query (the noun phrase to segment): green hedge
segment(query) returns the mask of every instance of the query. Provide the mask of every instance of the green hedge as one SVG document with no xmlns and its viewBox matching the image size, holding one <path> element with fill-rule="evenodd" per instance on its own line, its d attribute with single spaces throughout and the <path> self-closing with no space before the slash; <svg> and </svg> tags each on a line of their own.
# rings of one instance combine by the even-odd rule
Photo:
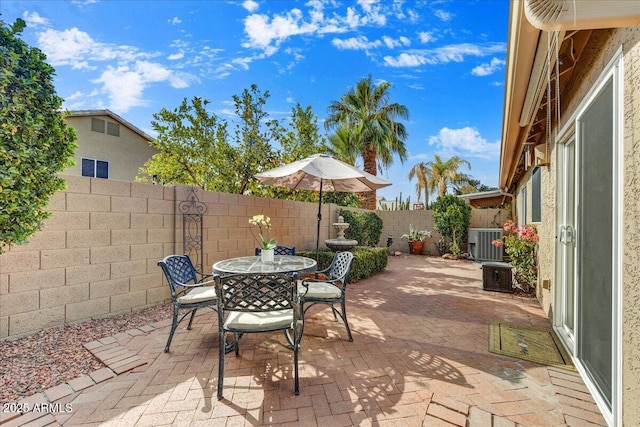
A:
<svg viewBox="0 0 640 427">
<path fill-rule="evenodd" d="M 359 246 L 351 250 L 354 254 L 355 258 L 352 265 L 350 273 L 350 282 L 354 282 L 371 276 L 377 273 L 385 270 L 388 262 L 388 248 L 363 247 Z M 328 268 L 334 256 L 334 252 L 327 249 L 322 249 L 319 251 L 318 270 L 323 270 Z M 315 249 L 308 251 L 297 251 L 296 255 L 304 256 L 315 259 L 316 255 Z"/>
</svg>

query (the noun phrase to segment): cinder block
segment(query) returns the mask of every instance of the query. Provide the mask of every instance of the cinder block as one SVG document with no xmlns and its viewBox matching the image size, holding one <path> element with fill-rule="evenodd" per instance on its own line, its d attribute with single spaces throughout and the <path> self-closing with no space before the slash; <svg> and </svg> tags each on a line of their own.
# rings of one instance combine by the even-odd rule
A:
<svg viewBox="0 0 640 427">
<path fill-rule="evenodd" d="M 91 264 L 100 264 L 117 262 L 128 261 L 130 258 L 130 246 L 126 245 L 121 245 L 117 246 L 112 246 L 94 247 L 90 249 L 91 255 Z"/>
<path fill-rule="evenodd" d="M 122 230 L 113 230 L 110 232 L 111 236 L 111 245 L 121 245 L 142 244 L 147 242 L 147 229 L 124 229 Z"/>
<path fill-rule="evenodd" d="M 154 288 L 146 290 L 147 296 L 147 303 L 150 305 L 156 305 L 164 303 L 170 301 L 171 297 L 170 291 L 168 286 L 160 288 Z"/>
<path fill-rule="evenodd" d="M 218 224 L 220 228 L 229 228 L 234 229 L 239 227 L 239 220 L 237 217 L 227 216 L 222 216 L 220 217 L 219 218 L 219 224 Z M 248 221 L 246 225 L 246 227 L 244 223 L 241 225 L 245 228 L 249 226 Z"/>
<path fill-rule="evenodd" d="M 22 313 L 36 310 L 39 306 L 39 293 L 36 289 L 34 291 L 6 294 L 0 295 L 0 312 L 4 316 L 10 316 L 18 313 Z"/>
<path fill-rule="evenodd" d="M 164 194 L 164 190 L 162 186 L 150 184 L 134 182 L 131 185 L 131 196 L 134 197 L 153 199 L 163 199 Z"/>
<path fill-rule="evenodd" d="M 222 239 L 218 240 L 218 245 L 219 251 L 229 251 L 238 250 L 238 241 L 234 239 Z"/>
<path fill-rule="evenodd" d="M 163 247 L 161 243 L 153 243 L 155 244 L 133 245 L 131 247 L 131 260 L 148 259 L 146 258 L 160 259 L 163 254 Z"/>
<path fill-rule="evenodd" d="M 4 316 L 0 317 L 0 340 L 9 336 L 8 323 L 9 325 L 9 317 L 7 316 Z"/>
<path fill-rule="evenodd" d="M 46 210 L 50 212 L 57 211 L 62 211 L 66 210 L 66 193 L 63 191 L 59 191 L 54 194 L 50 197 L 48 201 Z"/>
<path fill-rule="evenodd" d="M 147 206 L 147 212 L 153 214 L 159 213 L 162 214 L 169 214 L 173 215 L 175 209 L 175 205 L 174 201 L 166 200 L 149 199 Z"/>
<path fill-rule="evenodd" d="M 111 201 L 109 196 L 90 194 L 79 194 L 69 193 L 67 196 L 67 211 L 94 212 L 108 212 L 111 208 Z"/>
<path fill-rule="evenodd" d="M 7 274 L 0 274 L 0 295 L 7 294 L 9 293 L 9 275 Z"/>
<path fill-rule="evenodd" d="M 47 230 L 38 232 L 36 234 L 29 238 L 27 243 L 22 245 L 16 245 L 11 248 L 11 252 L 36 251 L 52 249 L 61 249 L 65 248 L 65 231 L 61 230 Z"/>
<path fill-rule="evenodd" d="M 99 282 L 93 282 L 89 284 L 89 297 L 91 300 L 98 299 L 115 295 L 128 293 L 130 289 L 129 280 L 128 278 L 121 278 L 119 279 L 108 280 Z"/>
<path fill-rule="evenodd" d="M 9 319 L 9 336 L 20 336 L 35 332 L 43 329 L 61 325 L 65 320 L 65 306 L 58 306 L 12 315 Z"/>
<path fill-rule="evenodd" d="M 158 229 L 151 229 L 145 230 L 147 234 L 147 243 L 165 243 L 174 241 L 175 232 L 173 228 L 169 229 L 160 228 Z M 133 229 L 128 231 L 134 231 Z"/>
<path fill-rule="evenodd" d="M 163 187 L 164 192 L 163 195 L 163 199 L 168 200 L 176 200 L 176 188 L 175 186 L 173 187 Z"/>
<path fill-rule="evenodd" d="M 95 178 L 91 178 L 91 194 L 99 194 L 115 196 L 127 196 L 127 197 L 131 195 L 131 182 L 113 180 L 109 179 L 108 180 Z"/>
<path fill-rule="evenodd" d="M 110 312 L 115 313 L 126 311 L 130 311 L 133 307 L 142 306 L 146 304 L 146 291 L 142 290 L 143 291 L 132 292 L 122 295 L 115 295 L 110 298 Z"/>
<path fill-rule="evenodd" d="M 89 264 L 89 248 L 76 248 L 74 249 L 46 250 L 41 252 L 41 267 L 43 270 L 61 267 L 84 265 Z"/>
<path fill-rule="evenodd" d="M 250 214 L 248 214 L 247 206 L 243 205 L 232 205 L 230 206 L 229 207 L 229 215 L 235 217 L 246 217 Z"/>
<path fill-rule="evenodd" d="M 204 216 L 211 216 L 224 217 L 228 216 L 229 206 L 224 204 L 210 204 L 206 215 Z"/>
<path fill-rule="evenodd" d="M 160 288 L 169 287 L 163 280 L 163 275 L 160 270 L 160 267 L 156 266 L 156 272 L 138 276 L 131 277 L 130 282 L 130 290 L 133 291 L 146 290 L 154 288 Z"/>
<path fill-rule="evenodd" d="M 199 200 L 204 203 L 211 204 L 218 204 L 220 203 L 219 198 L 220 193 L 216 192 L 211 192 L 203 191 L 198 193 Z"/>
<path fill-rule="evenodd" d="M 110 277 L 110 264 L 98 264 L 96 265 L 73 266 L 66 268 L 66 285 L 72 285 L 93 282 L 108 280 Z"/>
<path fill-rule="evenodd" d="M 106 298 L 93 299 L 76 303 L 67 304 L 66 309 L 66 322 L 78 322 L 92 318 L 104 316 L 109 314 L 110 304 L 110 297 L 104 297 Z"/>
<path fill-rule="evenodd" d="M 89 300 L 89 284 L 80 284 L 78 285 L 73 285 L 56 288 L 44 289 L 40 291 L 40 308 L 47 308 L 61 306 L 71 303 L 85 301 Z"/>
<path fill-rule="evenodd" d="M 92 212 L 90 215 L 90 229 L 106 229 L 110 230 L 117 229 L 126 229 L 130 228 L 131 218 L 131 214 L 127 213 L 100 213 Z"/>
<path fill-rule="evenodd" d="M 147 213 L 147 199 L 145 198 L 119 197 L 117 196 L 111 196 L 111 212 L 124 212 Z"/>
<path fill-rule="evenodd" d="M 219 202 L 218 203 L 222 205 L 238 205 L 239 203 L 239 197 L 241 197 L 237 194 L 225 193 L 218 193 L 218 198 Z"/>
<path fill-rule="evenodd" d="M 10 273 L 22 271 L 32 271 L 40 268 L 40 252 L 36 251 L 22 252 L 16 252 L 11 250 L 0 255 L 0 273 Z"/>
<path fill-rule="evenodd" d="M 87 194 L 90 193 L 91 187 L 91 179 L 87 177 L 77 176 L 65 175 L 61 177 L 65 178 L 66 186 L 65 193 L 83 193 Z"/>
<path fill-rule="evenodd" d="M 52 212 L 52 216 L 44 221 L 44 230 L 48 231 L 53 230 L 62 230 L 69 231 L 67 230 L 89 229 L 89 220 L 90 216 L 89 212 L 68 212 Z"/>
<path fill-rule="evenodd" d="M 129 261 L 113 263 L 111 265 L 111 275 L 112 279 L 124 277 L 131 277 L 146 274 L 146 260 L 138 260 L 134 261 Z"/>
<path fill-rule="evenodd" d="M 131 213 L 131 229 L 138 229 L 163 228 L 163 214 L 147 214 Z"/>
<path fill-rule="evenodd" d="M 111 244 L 111 234 L 109 230 L 70 230 L 66 232 L 66 248 L 87 248 L 95 246 L 107 246 Z"/>
<path fill-rule="evenodd" d="M 65 285 L 65 268 L 57 268 L 59 269 L 40 270 L 12 273 L 9 278 L 9 290 L 12 294 L 42 289 L 60 287 Z"/>
<path fill-rule="evenodd" d="M 268 207 L 269 205 L 269 199 L 267 198 L 257 197 L 253 199 L 253 206 L 255 206 L 257 208 L 264 207 Z"/>
</svg>

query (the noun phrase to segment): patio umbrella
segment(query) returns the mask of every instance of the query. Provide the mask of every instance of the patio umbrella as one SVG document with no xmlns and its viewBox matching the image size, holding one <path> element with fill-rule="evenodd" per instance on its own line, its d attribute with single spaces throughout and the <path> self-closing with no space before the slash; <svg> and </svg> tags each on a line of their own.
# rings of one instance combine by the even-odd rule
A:
<svg viewBox="0 0 640 427">
<path fill-rule="evenodd" d="M 371 191 L 391 185 L 391 183 L 334 158 L 328 155 L 317 154 L 271 170 L 254 175 L 261 183 L 297 190 L 302 189 L 306 190 L 319 191 L 316 255 L 318 261 L 322 195 L 323 191 L 342 192 L 362 192 Z"/>
</svg>

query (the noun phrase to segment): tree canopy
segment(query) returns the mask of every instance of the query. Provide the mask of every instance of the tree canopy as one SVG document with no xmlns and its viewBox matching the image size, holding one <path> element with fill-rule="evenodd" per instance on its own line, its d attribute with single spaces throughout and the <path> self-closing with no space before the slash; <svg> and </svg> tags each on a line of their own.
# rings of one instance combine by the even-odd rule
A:
<svg viewBox="0 0 640 427">
<path fill-rule="evenodd" d="M 40 229 L 43 221 L 51 215 L 45 209 L 51 195 L 65 187 L 65 181 L 56 174 L 73 164 L 73 154 L 76 147 L 74 130 L 65 123 L 61 108 L 63 99 L 57 96 L 52 81 L 55 71 L 46 61 L 46 55 L 38 49 L 31 47 L 18 37 L 26 25 L 22 19 L 18 19 L 11 27 L 0 21 L 0 207 L 0 253 L 8 246 L 25 243 L 26 239 Z"/>
<path fill-rule="evenodd" d="M 369 76 L 358 81 L 355 87 L 351 89 L 336 101 L 332 101 L 328 109 L 329 115 L 325 122 L 326 130 L 335 129 L 336 133 L 331 139 L 340 153 L 346 158 L 353 158 L 356 152 L 363 160 L 363 170 L 373 175 L 377 175 L 378 170 L 383 170 L 389 167 L 393 162 L 394 155 L 398 156 L 401 162 L 406 161 L 407 152 L 404 142 L 408 135 L 404 124 L 399 121 L 409 119 L 409 113 L 406 106 L 390 102 L 390 90 L 393 84 L 384 81 L 376 86 L 372 81 L 373 77 Z M 376 209 L 376 191 L 365 193 L 363 208 Z"/>
</svg>

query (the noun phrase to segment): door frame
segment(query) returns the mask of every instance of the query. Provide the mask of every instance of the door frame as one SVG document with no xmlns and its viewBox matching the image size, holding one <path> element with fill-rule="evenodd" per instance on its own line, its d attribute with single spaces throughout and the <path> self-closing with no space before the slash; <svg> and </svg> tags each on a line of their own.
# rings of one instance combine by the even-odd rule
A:
<svg viewBox="0 0 640 427">
<path fill-rule="evenodd" d="M 573 137 L 576 151 L 576 177 L 579 173 L 579 157 L 577 129 L 578 119 L 591 104 L 610 78 L 613 83 L 613 113 L 614 119 L 613 174 L 612 181 L 614 198 L 612 219 L 613 223 L 611 237 L 613 241 L 612 281 L 613 285 L 612 294 L 612 384 L 611 409 L 600 395 L 597 388 L 589 379 L 587 372 L 576 353 L 577 345 L 576 341 L 566 343 L 566 335 L 560 329 L 562 320 L 554 309 L 552 322 L 553 327 L 569 350 L 574 363 L 605 419 L 610 426 L 622 425 L 622 375 L 623 291 L 623 251 L 624 235 L 623 231 L 624 197 L 623 153 L 624 133 L 624 60 L 622 47 L 619 47 L 577 108 L 569 117 L 558 133 L 557 141 L 564 143 Z M 555 308 L 560 302 L 562 289 L 556 285 L 553 299 Z M 578 335 L 576 331 L 581 325 L 576 317 L 574 328 L 574 338 Z M 557 213 L 554 217 L 554 232 L 558 230 Z M 574 296 L 577 300 L 580 286 L 576 283 Z M 558 273 L 554 265 L 554 274 Z M 559 284 L 557 276 L 554 281 Z M 561 167 L 557 162 L 556 167 Z M 577 305 L 575 308 L 577 317 Z M 575 259 L 576 264 L 580 261 Z"/>
</svg>

